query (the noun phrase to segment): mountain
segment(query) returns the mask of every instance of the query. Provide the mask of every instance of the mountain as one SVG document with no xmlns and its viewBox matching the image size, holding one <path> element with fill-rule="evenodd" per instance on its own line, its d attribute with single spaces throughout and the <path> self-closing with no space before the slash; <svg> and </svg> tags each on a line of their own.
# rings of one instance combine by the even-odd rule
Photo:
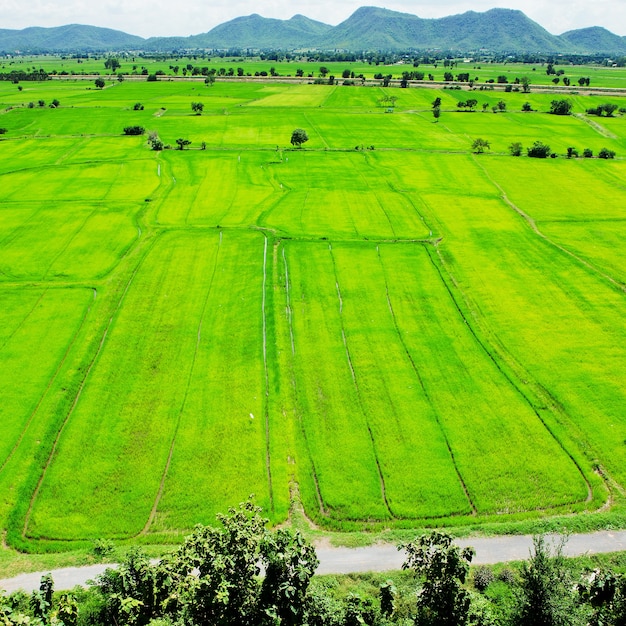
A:
<svg viewBox="0 0 626 626">
<path fill-rule="evenodd" d="M 237 18 L 219 25 L 207 32 L 189 37 L 156 37 L 145 39 L 115 30 L 75 24 L 52 28 L 33 27 L 22 30 L 0 30 L 0 52 L 11 53 L 17 51 L 29 53 L 134 50 L 169 52 L 176 50 L 243 48 L 262 49 L 377 50 L 422 50 L 433 49 L 467 51 L 484 50 L 499 52 L 567 53 L 621 55 L 626 54 L 626 39 L 599 27 L 570 31 L 559 36 L 551 34 L 519 10 L 493 9 L 481 13 L 473 11 L 437 19 L 424 19 L 414 15 L 371 6 L 358 8 L 348 19 L 334 27 L 298 14 L 287 20 L 267 18 L 254 14 Z"/>
<path fill-rule="evenodd" d="M 568 48 L 559 38 L 551 34 L 519 10 L 503 9 L 495 8 L 482 13 L 471 11 L 458 15 L 446 17 L 436 20 L 439 42 L 446 42 L 448 46 L 454 41 L 458 50 L 475 50 L 483 48 L 496 51 L 555 52 L 567 52 Z"/>
<path fill-rule="evenodd" d="M 602 27 L 590 27 L 581 29 L 569 31 L 562 34 L 560 38 L 568 43 L 568 44 L 576 53 L 583 54 L 604 53 L 612 55 L 622 55 L 626 54 L 626 38 L 614 34 Z"/>
<path fill-rule="evenodd" d="M 248 16 L 240 17 L 217 26 L 207 33 L 194 36 L 188 38 L 188 47 L 209 48 L 296 48 L 314 45 L 317 40 L 331 30 L 332 26 L 312 20 L 301 15 L 297 15 L 288 20 L 265 18 L 257 14 L 253 14 Z"/>
<path fill-rule="evenodd" d="M 426 20 L 413 15 L 375 7 L 360 7 L 349 18 L 332 29 L 325 38 L 318 42 L 317 47 L 329 49 L 390 49 L 427 48 L 438 47 L 440 43 L 439 38 L 436 33 L 435 20 Z"/>
<path fill-rule="evenodd" d="M 116 30 L 84 25 L 73 24 L 64 26 L 48 28 L 38 27 L 31 27 L 21 30 L 12 30 L 4 29 L 0 30 L 0 51 L 11 53 L 17 51 L 29 53 L 55 52 L 94 51 L 130 49 L 137 49 L 143 45 L 145 39 Z"/>
</svg>

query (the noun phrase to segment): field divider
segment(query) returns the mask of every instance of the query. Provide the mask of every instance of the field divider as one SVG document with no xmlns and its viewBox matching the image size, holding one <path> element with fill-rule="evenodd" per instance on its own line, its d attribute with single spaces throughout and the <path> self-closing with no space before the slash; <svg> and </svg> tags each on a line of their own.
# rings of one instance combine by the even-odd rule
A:
<svg viewBox="0 0 626 626">
<path fill-rule="evenodd" d="M 285 251 L 285 246 L 283 245 L 282 250 L 285 272 L 285 286 L 287 301 L 288 320 L 292 349 L 292 369 L 291 380 L 294 394 L 296 418 L 305 444 L 307 456 L 311 466 L 311 470 L 319 509 L 321 515 L 327 517 L 328 513 L 325 507 L 320 488 L 317 470 L 311 451 L 309 439 L 300 414 L 297 407 L 299 407 L 299 392 L 298 387 L 293 369 L 295 358 L 295 341 L 293 329 L 293 312 L 291 307 L 290 286 L 288 264 Z"/>
<path fill-rule="evenodd" d="M 33 313 L 37 307 L 48 291 L 49 287 L 46 287 L 41 294 L 32 307 L 21 321 L 15 328 L 11 334 L 7 338 L 4 343 L 0 347 L 1 352 L 4 348 L 11 340 Z"/>
<path fill-rule="evenodd" d="M 59 258 L 63 255 L 77 235 L 84 229 L 88 221 L 97 213 L 98 209 L 94 208 L 85 218 L 80 225 L 74 232 L 67 240 L 65 244 L 58 252 L 50 262 L 48 266 L 42 276 L 42 280 L 46 280 L 49 273 L 53 266 Z"/>
<path fill-rule="evenodd" d="M 218 248 L 215 257 L 212 273 L 200 313 L 198 326 L 196 336 L 196 342 L 183 397 L 180 408 L 178 412 L 176 424 L 170 445 L 167 458 L 159 484 L 159 487 L 146 523 L 142 530 L 135 537 L 146 536 L 154 521 L 164 490 L 166 480 L 171 464 L 181 420 L 187 401 L 190 386 L 194 371 L 201 339 L 202 324 L 209 298 L 211 294 L 219 258 L 222 242 L 222 230 L 219 234 Z"/>
<path fill-rule="evenodd" d="M 433 412 L 435 419 L 444 439 L 449 454 L 459 481 L 474 515 L 477 515 L 478 511 L 473 501 L 464 479 L 460 471 L 447 434 L 442 424 L 438 413 L 435 409 L 428 391 L 424 383 L 423 379 L 400 331 L 391 300 L 387 275 L 380 253 L 378 244 L 376 248 L 378 259 L 383 271 L 383 275 L 385 283 L 385 289 L 388 306 L 397 336 L 409 361 L 427 401 L 433 408 Z"/>
<path fill-rule="evenodd" d="M 373 433 L 364 404 L 352 359 L 346 335 L 342 312 L 343 308 L 343 301 L 339 284 L 336 263 L 332 248 L 332 244 L 328 245 L 334 273 L 339 304 L 339 315 L 341 326 L 341 332 L 347 360 L 357 395 L 360 409 L 365 421 L 369 435 L 380 481 L 381 493 L 386 508 L 391 518 L 395 518 L 387 499 L 385 481 L 376 447 L 375 439 Z"/>
<path fill-rule="evenodd" d="M 271 469 L 270 432 L 269 403 L 269 376 L 267 356 L 267 330 L 266 307 L 267 267 L 267 259 L 268 237 L 264 232 L 263 271 L 262 296 L 261 310 L 262 308 L 262 343 L 265 391 L 264 414 L 265 429 L 266 449 L 266 466 L 271 509 L 273 513 L 275 511 Z"/>
<path fill-rule="evenodd" d="M 427 248 L 430 259 L 449 295 L 454 305 L 474 339 L 486 355 L 518 394 L 522 397 L 550 436 L 570 459 L 577 469 L 587 488 L 586 502 L 590 502 L 593 498 L 593 489 L 579 462 L 547 423 L 545 419 L 541 416 L 535 405 L 500 362 L 500 358 L 512 368 L 514 375 L 519 376 L 509 361 L 498 353 L 497 349 L 494 350 L 495 354 L 487 347 L 486 342 L 479 337 L 478 333 L 463 312 L 448 282 L 444 277 L 441 268 L 445 268 L 449 279 L 467 303 L 467 299 L 464 293 L 446 266 L 438 246 L 433 246 L 433 250 L 439 260 L 439 264 L 435 262 L 431 250 Z M 550 400 L 554 406 L 558 405 L 555 399 L 550 396 Z M 546 510 L 554 507 L 547 507 L 539 510 Z M 550 394 L 542 387 L 543 393 Z"/>
<path fill-rule="evenodd" d="M 79 334 L 82 329 L 91 310 L 91 306 L 87 306 L 77 329 L 67 347 L 57 367 L 29 417 L 12 449 L 0 466 L 0 475 L 21 444 L 29 427 L 53 384 L 66 361 L 69 354 L 74 345 Z M 94 297 L 95 301 L 97 290 L 93 287 Z M 38 304 L 47 291 L 47 289 L 37 302 Z"/>
<path fill-rule="evenodd" d="M 48 457 L 45 462 L 36 486 L 30 499 L 27 510 L 25 515 L 21 533 L 23 539 L 28 538 L 27 531 L 33 508 L 42 486 L 44 480 L 58 446 L 61 436 L 75 409 L 78 403 L 91 372 L 104 346 L 108 333 L 112 326 L 117 313 L 118 313 L 127 294 L 138 272 L 149 252 L 158 238 L 155 238 L 147 247 L 142 257 L 129 278 L 103 333 L 95 353 L 89 364 L 79 385 L 73 401 L 66 414 L 54 440 Z"/>
<path fill-rule="evenodd" d="M 509 199 L 503 188 L 497 183 L 479 160 L 472 155 L 476 163 L 483 172 L 487 178 L 497 189 L 500 193 L 503 201 L 520 216 L 524 219 L 533 231 L 537 235 L 551 246 L 573 259 L 586 268 L 597 274 L 609 282 L 622 293 L 626 293 L 626 286 L 601 270 L 597 267 L 563 246 L 553 241 L 539 229 L 534 219 Z"/>
</svg>

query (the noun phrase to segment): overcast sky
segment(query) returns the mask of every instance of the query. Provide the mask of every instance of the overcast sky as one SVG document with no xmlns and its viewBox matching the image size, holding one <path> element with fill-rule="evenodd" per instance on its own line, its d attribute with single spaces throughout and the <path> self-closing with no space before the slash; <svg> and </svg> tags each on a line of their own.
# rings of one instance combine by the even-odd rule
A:
<svg viewBox="0 0 626 626">
<path fill-rule="evenodd" d="M 0 0 L 0 28 L 21 29 L 30 26 L 57 26 L 74 23 L 113 28 L 144 37 L 157 36 L 185 36 L 206 32 L 217 25 L 236 17 L 257 13 L 265 17 L 287 19 L 298 13 L 334 26 L 346 19 L 360 6 L 372 5 L 413 14 L 423 18 L 432 18 L 461 13 L 470 10 L 482 12 L 495 7 L 519 9 L 553 34 L 560 34 L 568 30 L 590 26 L 603 26 L 619 35 L 626 36 L 626 0 L 464 0 L 387 0 L 383 3 L 372 0 L 211 0 L 203 2 L 196 0 Z"/>
</svg>

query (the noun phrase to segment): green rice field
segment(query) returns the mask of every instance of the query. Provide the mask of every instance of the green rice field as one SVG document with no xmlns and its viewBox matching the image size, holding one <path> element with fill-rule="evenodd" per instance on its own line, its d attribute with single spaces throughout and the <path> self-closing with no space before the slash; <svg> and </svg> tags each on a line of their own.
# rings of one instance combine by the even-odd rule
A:
<svg viewBox="0 0 626 626">
<path fill-rule="evenodd" d="M 467 91 L 270 83 L 110 82 L 100 91 L 89 81 L 0 84 L 0 257 L 0 524 L 9 545 L 27 550 L 62 549 L 103 538 L 165 543 L 253 494 L 273 524 L 286 522 L 296 501 L 313 524 L 332 531 L 503 522 L 606 511 L 626 485 L 626 116 L 592 117 L 585 110 L 604 102 L 626 105 L 621 96 L 570 96 L 572 116 L 549 115 L 551 93 L 472 92 L 479 103 L 474 113 L 457 111 Z M 557 158 L 512 157 L 508 147 L 519 140 L 525 148 L 539 140 L 550 145 Z M 123 127 L 139 124 L 173 148 L 151 151 L 147 136 L 124 136 Z M 567 147 L 615 150 L 616 159 L 566 158 Z M 300 150 L 289 143 L 294 128 L 305 128 L 310 139 Z M 484 155 L 471 152 L 476 137 L 490 141 Z M 434 120 L 431 103 L 441 97 L 441 118 Z M 507 112 L 494 114 L 491 108 L 503 98 Z M 186 150 L 175 149 L 179 137 L 192 141 Z M 204 104 L 202 115 L 192 114 L 191 102 Z M 397 96 L 391 111 L 383 98 Z"/>
</svg>

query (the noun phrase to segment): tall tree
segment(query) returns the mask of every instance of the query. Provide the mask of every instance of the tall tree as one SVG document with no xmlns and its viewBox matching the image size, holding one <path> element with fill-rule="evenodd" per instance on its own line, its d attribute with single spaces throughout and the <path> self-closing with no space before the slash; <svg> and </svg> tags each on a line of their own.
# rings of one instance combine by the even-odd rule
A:
<svg viewBox="0 0 626 626">
<path fill-rule="evenodd" d="M 407 552 L 407 558 L 401 568 L 413 570 L 416 575 L 424 578 L 417 599 L 418 623 L 425 626 L 463 626 L 467 622 L 470 605 L 470 596 L 468 591 L 463 588 L 474 553 L 473 548 L 461 548 L 453 543 L 453 537 L 446 532 L 434 531 L 400 547 Z"/>
</svg>

